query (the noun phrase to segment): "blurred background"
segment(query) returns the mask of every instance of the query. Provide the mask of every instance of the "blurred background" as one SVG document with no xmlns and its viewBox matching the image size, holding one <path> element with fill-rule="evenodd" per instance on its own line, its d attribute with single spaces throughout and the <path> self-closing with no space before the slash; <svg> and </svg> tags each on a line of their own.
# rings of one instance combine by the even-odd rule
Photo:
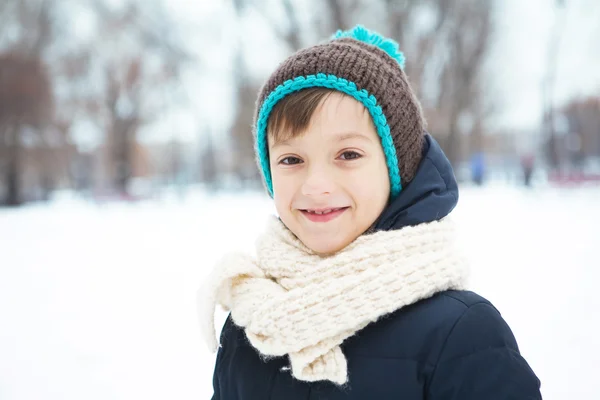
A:
<svg viewBox="0 0 600 400">
<path fill-rule="evenodd" d="M 398 41 L 407 59 L 406 72 L 421 102 L 432 134 L 446 150 L 460 182 L 462 199 L 455 213 L 463 228 L 462 244 L 473 263 L 473 288 L 496 304 L 515 332 L 523 353 L 542 380 L 544 399 L 591 398 L 599 395 L 592 385 L 600 358 L 600 349 L 592 332 L 600 326 L 600 301 L 593 297 L 598 280 L 600 219 L 600 4 L 597 0 L 218 0 L 0 0 L 0 399 L 210 398 L 213 360 L 199 337 L 195 295 L 203 279 L 223 251 L 249 248 L 274 209 L 262 188 L 254 158 L 251 128 L 255 98 L 262 83 L 285 56 L 359 23 Z"/>
</svg>

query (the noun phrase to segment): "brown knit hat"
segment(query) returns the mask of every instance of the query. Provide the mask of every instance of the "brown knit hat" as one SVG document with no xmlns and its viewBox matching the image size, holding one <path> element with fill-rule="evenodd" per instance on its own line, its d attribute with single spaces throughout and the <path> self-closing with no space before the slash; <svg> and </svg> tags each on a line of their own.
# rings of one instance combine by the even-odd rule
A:
<svg viewBox="0 0 600 400">
<path fill-rule="evenodd" d="M 398 49 L 397 43 L 359 25 L 347 32 L 338 31 L 331 41 L 298 51 L 281 63 L 262 88 L 257 101 L 254 129 L 257 159 L 269 193 L 273 195 L 268 156 L 267 129 L 269 115 L 277 102 L 287 95 L 311 87 L 324 87 L 340 91 L 358 100 L 369 110 L 381 139 L 390 177 L 391 197 L 398 196 L 403 186 L 413 179 L 421 159 L 424 140 L 424 121 L 420 105 L 411 89 L 404 71 L 404 56 Z"/>
</svg>

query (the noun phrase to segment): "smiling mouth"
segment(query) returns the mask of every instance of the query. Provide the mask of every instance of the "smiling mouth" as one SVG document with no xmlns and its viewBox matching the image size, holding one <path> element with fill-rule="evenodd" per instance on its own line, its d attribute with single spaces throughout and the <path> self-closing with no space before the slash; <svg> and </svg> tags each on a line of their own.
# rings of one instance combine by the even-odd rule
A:
<svg viewBox="0 0 600 400">
<path fill-rule="evenodd" d="M 339 208 L 317 209 L 310 209 L 300 210 L 303 215 L 308 219 L 313 222 L 327 222 L 332 220 L 336 218 L 345 212 L 349 207 L 337 207 Z"/>
</svg>

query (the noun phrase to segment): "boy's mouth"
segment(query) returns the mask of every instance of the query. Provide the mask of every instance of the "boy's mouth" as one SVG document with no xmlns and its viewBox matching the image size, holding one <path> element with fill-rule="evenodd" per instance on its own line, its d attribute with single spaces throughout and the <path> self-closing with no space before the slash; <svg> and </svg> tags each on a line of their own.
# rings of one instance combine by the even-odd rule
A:
<svg viewBox="0 0 600 400">
<path fill-rule="evenodd" d="M 330 208 L 312 209 L 308 209 L 300 210 L 304 216 L 308 219 L 313 222 L 326 222 L 330 221 L 339 216 L 350 207 L 339 207 L 337 208 Z"/>
</svg>

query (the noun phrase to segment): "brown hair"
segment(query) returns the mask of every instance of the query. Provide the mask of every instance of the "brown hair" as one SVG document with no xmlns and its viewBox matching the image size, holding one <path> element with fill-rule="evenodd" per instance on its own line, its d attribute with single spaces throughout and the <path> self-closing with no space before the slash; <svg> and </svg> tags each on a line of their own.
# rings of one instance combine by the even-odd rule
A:
<svg viewBox="0 0 600 400">
<path fill-rule="evenodd" d="M 313 115 L 317 109 L 328 97 L 334 93 L 345 94 L 328 88 L 314 87 L 301 90 L 285 97 L 278 102 L 273 109 L 269 117 L 267 129 L 268 135 L 272 137 L 276 143 L 293 138 L 297 136 L 307 129 Z"/>
</svg>

